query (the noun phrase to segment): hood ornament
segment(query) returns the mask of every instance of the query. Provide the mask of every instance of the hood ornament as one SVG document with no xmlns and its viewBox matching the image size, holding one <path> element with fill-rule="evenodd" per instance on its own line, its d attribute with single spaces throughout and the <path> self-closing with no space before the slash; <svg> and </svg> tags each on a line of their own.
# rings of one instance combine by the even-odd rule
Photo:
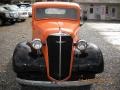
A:
<svg viewBox="0 0 120 90">
<path fill-rule="evenodd" d="M 60 26 L 60 22 L 57 22 L 59 28 L 59 32 L 61 35 L 62 31 L 62 28 Z"/>
<path fill-rule="evenodd" d="M 63 30 L 64 30 L 61 26 L 61 24 L 64 24 L 61 22 L 56 22 L 56 23 L 58 26 L 59 32 L 58 33 L 54 33 L 50 35 L 61 36 L 69 36 L 69 34 L 62 31 Z"/>
</svg>

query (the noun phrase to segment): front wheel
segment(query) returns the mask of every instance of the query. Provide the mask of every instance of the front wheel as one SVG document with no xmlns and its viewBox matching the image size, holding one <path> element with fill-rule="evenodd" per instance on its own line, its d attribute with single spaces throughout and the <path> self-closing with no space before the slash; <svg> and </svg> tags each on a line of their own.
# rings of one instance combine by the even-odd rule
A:
<svg viewBox="0 0 120 90">
<path fill-rule="evenodd" d="M 51 87 L 43 87 L 45 86 L 42 87 L 36 86 L 22 85 L 21 86 L 21 90 L 90 90 L 91 86 L 91 83 L 90 85 L 86 84 L 88 85 L 75 86 L 65 87 L 53 87 L 55 86 Z"/>
<path fill-rule="evenodd" d="M 25 22 L 26 19 L 21 19 L 21 22 Z"/>
<path fill-rule="evenodd" d="M 10 21 L 10 24 L 15 24 L 15 21 Z"/>
</svg>

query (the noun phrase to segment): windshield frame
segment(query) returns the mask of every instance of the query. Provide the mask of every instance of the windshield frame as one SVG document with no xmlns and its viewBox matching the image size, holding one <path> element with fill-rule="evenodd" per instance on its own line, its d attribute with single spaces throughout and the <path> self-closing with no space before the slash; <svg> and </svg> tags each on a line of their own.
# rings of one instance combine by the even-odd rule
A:
<svg viewBox="0 0 120 90">
<path fill-rule="evenodd" d="M 70 20 L 78 20 L 79 18 L 79 14 L 78 9 L 77 9 L 73 7 L 38 7 L 34 8 L 34 16 L 35 20 L 46 20 L 53 19 L 57 19 Z M 66 18 L 55 17 L 51 18 L 53 17 L 49 18 L 37 18 L 36 16 L 37 12 L 37 8 L 52 8 L 65 9 L 69 9 L 69 8 L 77 10 L 76 11 L 76 15 L 77 13 L 76 18 L 70 18 L 64 17 Z"/>
</svg>

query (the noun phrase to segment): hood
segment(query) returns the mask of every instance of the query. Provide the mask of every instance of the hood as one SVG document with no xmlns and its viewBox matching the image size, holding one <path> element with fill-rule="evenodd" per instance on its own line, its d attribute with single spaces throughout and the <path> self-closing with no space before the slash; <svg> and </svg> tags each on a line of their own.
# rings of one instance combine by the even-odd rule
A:
<svg viewBox="0 0 120 90">
<path fill-rule="evenodd" d="M 58 20 L 60 21 L 56 20 L 48 20 L 50 21 L 46 20 L 42 20 L 44 21 L 38 21 L 34 22 L 34 25 L 32 26 L 35 26 L 33 30 L 35 30 L 33 32 L 33 36 L 34 36 L 33 39 L 36 38 L 41 38 L 42 40 L 46 40 L 47 36 L 54 33 L 59 33 L 60 32 L 68 34 L 73 36 L 74 38 L 74 36 L 77 31 L 76 31 L 79 27 L 79 21 L 69 20 Z M 34 33 L 35 31 L 36 33 Z M 34 35 L 35 34 L 35 37 Z"/>
</svg>

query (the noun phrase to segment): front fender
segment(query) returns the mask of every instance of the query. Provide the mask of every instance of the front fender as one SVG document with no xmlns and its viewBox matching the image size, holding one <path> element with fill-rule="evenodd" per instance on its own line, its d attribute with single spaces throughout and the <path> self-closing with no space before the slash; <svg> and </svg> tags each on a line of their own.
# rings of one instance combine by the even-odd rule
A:
<svg viewBox="0 0 120 90">
<path fill-rule="evenodd" d="M 23 72 L 38 71 L 43 71 L 44 68 L 45 70 L 45 64 L 43 56 L 39 54 L 35 53 L 35 52 L 29 44 L 28 42 L 22 42 L 18 44 L 17 45 L 14 51 L 12 61 L 13 59 L 13 70 L 17 73 Z"/>
<path fill-rule="evenodd" d="M 104 68 L 104 62 L 102 53 L 99 47 L 98 48 L 95 44 L 91 43 L 88 43 L 88 45 L 87 49 L 83 52 L 82 53 L 78 50 L 75 51 L 75 56 L 74 65 L 73 66 L 77 67 L 76 71 L 77 69 L 79 73 L 94 73 L 94 74 L 103 72 Z"/>
</svg>

